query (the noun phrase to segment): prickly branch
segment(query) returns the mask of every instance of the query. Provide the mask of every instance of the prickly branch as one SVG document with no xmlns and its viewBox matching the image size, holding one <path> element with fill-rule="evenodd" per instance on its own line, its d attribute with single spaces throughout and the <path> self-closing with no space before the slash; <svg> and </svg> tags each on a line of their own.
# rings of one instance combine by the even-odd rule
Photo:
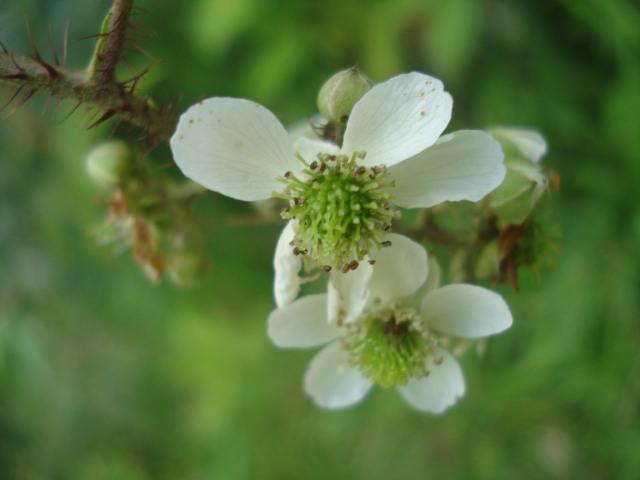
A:
<svg viewBox="0 0 640 480">
<path fill-rule="evenodd" d="M 128 122 L 145 130 L 149 136 L 159 141 L 168 140 L 175 129 L 176 120 L 172 115 L 169 108 L 160 108 L 154 105 L 150 99 L 137 97 L 124 85 L 116 82 L 105 84 L 98 90 L 86 71 L 46 63 L 39 58 L 21 57 L 8 54 L 0 54 L 0 79 L 25 92 L 27 99 L 35 92 L 43 92 L 56 97 L 72 100 L 102 110 L 103 114 L 94 126 L 116 115 L 120 116 Z"/>
<path fill-rule="evenodd" d="M 21 92 L 25 92 L 14 109 L 18 108 L 37 92 L 42 92 L 63 99 L 68 99 L 103 112 L 98 119 L 88 127 L 94 127 L 115 116 L 145 131 L 147 144 L 151 146 L 170 138 L 176 127 L 177 121 L 170 104 L 163 107 L 156 106 L 150 98 L 142 98 L 135 95 L 135 89 L 146 70 L 128 82 L 118 82 L 116 75 L 116 68 L 121 61 L 127 37 L 134 0 L 115 0 L 103 24 L 97 43 L 95 51 L 88 68 L 83 70 L 71 69 L 56 62 L 52 64 L 43 60 L 34 47 L 34 55 L 30 57 L 13 55 L 5 51 L 0 54 L 0 83 L 11 84 L 14 90 L 9 102 L 18 96 Z"/>
</svg>

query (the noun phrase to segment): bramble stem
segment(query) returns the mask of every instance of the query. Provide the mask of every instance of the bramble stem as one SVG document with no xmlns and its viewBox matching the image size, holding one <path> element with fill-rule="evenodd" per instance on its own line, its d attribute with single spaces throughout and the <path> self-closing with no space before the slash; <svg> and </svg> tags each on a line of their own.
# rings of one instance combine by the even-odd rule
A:
<svg viewBox="0 0 640 480">
<path fill-rule="evenodd" d="M 103 113 L 91 127 L 95 126 L 112 117 L 117 116 L 146 132 L 148 145 L 154 145 L 162 141 L 168 141 L 175 130 L 177 123 L 177 119 L 170 106 L 158 107 L 148 98 L 141 98 L 134 95 L 133 88 L 117 81 L 116 69 L 122 55 L 134 0 L 114 0 L 113 4 L 98 41 L 99 43 L 89 68 L 84 70 L 71 69 L 60 65 L 47 63 L 36 53 L 35 57 L 17 56 L 7 53 L 0 53 L 0 83 L 7 83 L 26 93 L 18 105 L 19 106 L 36 92 L 42 92 L 64 99 L 68 99 L 101 110 Z"/>
<path fill-rule="evenodd" d="M 116 83 L 116 68 L 121 59 L 122 54 L 124 47 L 132 9 L 134 0 L 115 0 L 110 11 L 111 14 L 105 37 L 104 49 L 97 61 L 97 65 L 95 71 L 94 83 L 99 87 L 108 87 Z"/>
<path fill-rule="evenodd" d="M 98 91 L 85 70 L 77 70 L 57 65 L 48 64 L 36 58 L 0 54 L 0 79 L 28 92 L 39 91 L 64 99 L 69 99 L 104 111 L 103 119 L 116 115 L 121 117 L 128 122 L 145 130 L 154 141 L 167 141 L 176 129 L 177 120 L 168 109 L 155 106 L 150 99 L 136 97 L 121 84 L 114 82 L 104 85 Z"/>
</svg>

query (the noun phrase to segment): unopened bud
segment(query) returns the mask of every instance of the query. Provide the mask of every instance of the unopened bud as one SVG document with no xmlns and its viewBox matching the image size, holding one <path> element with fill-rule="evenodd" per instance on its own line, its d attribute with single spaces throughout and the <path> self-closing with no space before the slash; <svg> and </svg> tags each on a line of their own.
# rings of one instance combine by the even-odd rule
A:
<svg viewBox="0 0 640 480">
<path fill-rule="evenodd" d="M 356 102 L 367 92 L 371 89 L 372 84 L 368 78 L 362 74 L 358 67 L 355 66 L 337 73 L 327 80 L 320 90 L 317 101 L 318 107 L 320 112 L 332 121 L 341 124 L 345 124 Z"/>
<path fill-rule="evenodd" d="M 547 152 L 547 143 L 543 136 L 538 132 L 530 129 L 507 127 L 494 127 L 487 129 L 487 133 L 494 137 L 501 145 L 507 159 L 511 157 L 521 157 L 534 163 L 539 163 L 541 159 Z"/>
<path fill-rule="evenodd" d="M 94 181 L 102 187 L 109 188 L 119 185 L 127 176 L 130 172 L 134 163 L 134 152 L 126 143 L 118 141 L 111 141 L 100 144 L 90 151 L 87 157 L 87 168 L 90 175 Z"/>
<path fill-rule="evenodd" d="M 547 147 L 546 142 L 540 134 L 532 130 L 507 128 L 495 128 L 486 130 L 499 141 L 505 154 L 505 165 L 508 171 L 501 185 L 488 195 L 489 205 L 498 218 L 501 224 L 519 225 L 527 219 L 546 198 L 549 190 L 549 183 L 547 175 L 539 163 L 542 156 L 546 153 Z"/>
</svg>

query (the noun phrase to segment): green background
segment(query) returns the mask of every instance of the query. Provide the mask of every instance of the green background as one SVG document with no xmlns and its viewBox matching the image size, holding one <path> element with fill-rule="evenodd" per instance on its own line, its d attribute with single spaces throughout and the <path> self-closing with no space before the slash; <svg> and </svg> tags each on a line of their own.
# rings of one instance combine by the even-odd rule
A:
<svg viewBox="0 0 640 480">
<path fill-rule="evenodd" d="M 418 479 L 640 479 L 640 10 L 633 0 L 347 0 L 303 1 L 251 0 L 140 0 L 133 20 L 142 26 L 131 37 L 159 62 L 140 87 L 160 103 L 179 97 L 178 111 L 207 96 L 240 96 L 267 105 L 285 124 L 313 114 L 317 90 L 330 73 L 357 63 L 375 82 L 414 69 L 441 78 L 455 101 L 450 131 L 501 124 L 536 127 L 547 137 L 551 148 L 544 162 L 559 172 L 563 186 L 550 205 L 552 219 L 563 226 L 555 267 L 544 269 L 539 281 L 522 271 L 520 295 L 501 288 L 513 311 L 516 323 L 508 332 L 490 340 L 484 360 L 469 352 L 462 359 L 468 386 L 466 397 L 442 417 L 423 416 L 411 410 L 393 390 L 376 390 L 361 406 L 336 413 L 316 409 L 301 390 L 301 376 L 314 352 L 277 350 L 265 336 L 265 319 L 273 306 L 271 256 L 280 226 L 238 226 L 206 229 L 207 247 L 214 267 L 204 282 L 190 290 L 150 283 L 127 253 L 115 257 L 110 249 L 96 246 L 89 232 L 102 221 L 101 192 L 87 177 L 83 157 L 109 130 L 87 131 L 83 108 L 59 125 L 74 104 L 50 102 L 42 95 L 0 122 L 0 478 L 27 480 L 52 479 Z M 42 57 L 52 60 L 49 30 L 60 55 L 65 26 L 69 20 L 68 65 L 83 69 L 94 46 L 92 40 L 110 3 L 105 0 L 12 0 L 0 3 L 0 40 L 15 53 L 31 54 L 21 12 L 26 14 Z M 251 214 L 250 206 L 211 194 L 199 204 L 199 213 L 210 226 L 229 215 Z M 131 51 L 122 79 L 152 62 Z M 170 151 L 164 144 L 152 153 L 157 166 L 170 164 Z M 182 177 L 175 167 L 166 169 L 176 180 Z"/>
</svg>

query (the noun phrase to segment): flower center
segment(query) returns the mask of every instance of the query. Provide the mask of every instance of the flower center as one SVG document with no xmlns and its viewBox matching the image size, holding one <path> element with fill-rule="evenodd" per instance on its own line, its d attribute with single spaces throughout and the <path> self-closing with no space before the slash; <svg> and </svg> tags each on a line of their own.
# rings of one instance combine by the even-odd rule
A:
<svg viewBox="0 0 640 480">
<path fill-rule="evenodd" d="M 426 377 L 429 372 L 425 366 L 425 358 L 432 353 L 435 342 L 425 327 L 421 319 L 413 309 L 398 304 L 390 308 L 384 309 L 367 316 L 360 321 L 347 325 L 348 332 L 343 338 L 343 344 L 348 353 L 350 363 L 364 376 L 382 387 L 405 385 L 412 378 Z"/>
<path fill-rule="evenodd" d="M 392 219 L 400 215 L 392 210 L 389 203 L 394 197 L 385 190 L 394 186 L 394 182 L 384 182 L 388 175 L 385 166 L 366 167 L 357 165 L 356 160 L 365 158 L 362 151 L 351 156 L 341 155 L 318 154 L 317 159 L 310 164 L 298 154 L 297 156 L 306 167 L 303 171 L 305 178 L 301 180 L 289 171 L 279 179 L 287 185 L 282 194 L 274 193 L 275 197 L 288 199 L 291 205 L 283 211 L 282 218 L 298 220 L 298 229 L 293 244 L 295 254 L 309 254 L 329 271 L 332 266 L 343 266 L 343 273 L 356 268 L 370 250 L 390 246 L 390 242 L 382 241 L 382 236 L 390 228 Z"/>
</svg>

